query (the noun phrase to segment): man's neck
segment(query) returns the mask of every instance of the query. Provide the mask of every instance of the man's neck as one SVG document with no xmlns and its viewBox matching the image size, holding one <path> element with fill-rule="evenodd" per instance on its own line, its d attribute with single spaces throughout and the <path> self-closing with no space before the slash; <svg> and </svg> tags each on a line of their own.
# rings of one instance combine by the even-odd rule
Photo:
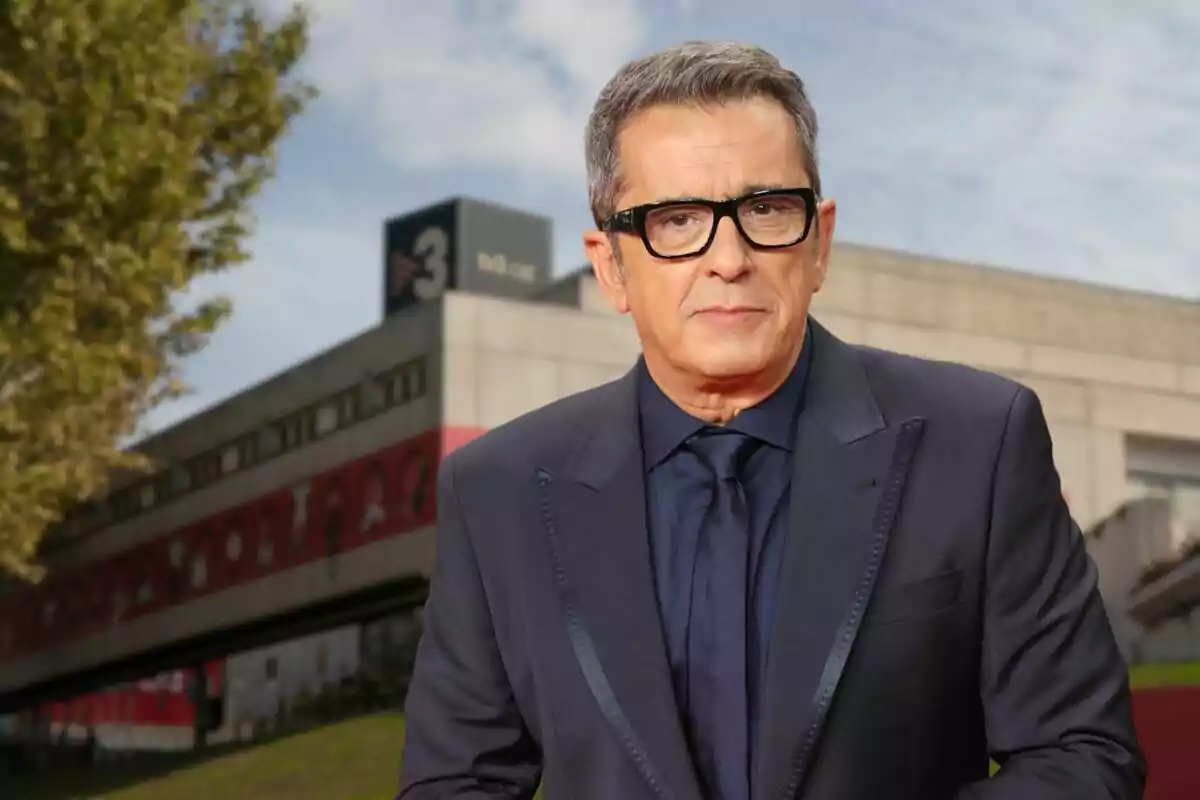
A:
<svg viewBox="0 0 1200 800">
<path fill-rule="evenodd" d="M 744 410 L 754 407 L 776 392 L 788 378 L 798 357 L 798 353 L 795 358 L 787 359 L 760 373 L 715 379 L 680 373 L 663 364 L 656 364 L 650 358 L 645 359 L 647 370 L 663 394 L 688 414 L 718 426 L 727 424 Z"/>
</svg>

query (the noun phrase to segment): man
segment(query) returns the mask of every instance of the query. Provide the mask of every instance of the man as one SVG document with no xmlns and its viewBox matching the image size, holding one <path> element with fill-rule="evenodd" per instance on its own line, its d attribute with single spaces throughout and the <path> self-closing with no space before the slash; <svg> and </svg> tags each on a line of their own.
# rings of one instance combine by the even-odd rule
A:
<svg viewBox="0 0 1200 800">
<path fill-rule="evenodd" d="M 403 798 L 531 797 L 541 780 L 551 800 L 784 800 L 1133 800 L 1141 797 L 1145 768 L 1133 733 L 1125 672 L 1097 593 L 1095 571 L 1063 500 L 1044 415 L 1033 392 L 996 375 L 844 344 L 808 317 L 810 300 L 825 278 L 837 208 L 821 191 L 816 158 L 816 119 L 800 80 L 761 49 L 736 44 L 690 43 L 629 64 L 602 91 L 588 125 L 587 152 L 591 205 L 599 228 L 583 238 L 599 284 L 619 311 L 632 315 L 644 353 L 628 376 L 503 425 L 447 458 L 440 475 L 437 564 L 407 708 Z M 989 755 L 1002 767 L 989 780 Z"/>
</svg>

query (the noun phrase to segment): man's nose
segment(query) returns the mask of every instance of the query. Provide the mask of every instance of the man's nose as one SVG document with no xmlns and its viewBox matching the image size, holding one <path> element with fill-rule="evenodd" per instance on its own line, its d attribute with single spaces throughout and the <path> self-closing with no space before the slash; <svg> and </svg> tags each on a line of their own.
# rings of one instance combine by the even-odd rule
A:
<svg viewBox="0 0 1200 800">
<path fill-rule="evenodd" d="M 720 277 L 726 281 L 735 281 L 748 272 L 752 265 L 750 254 L 750 246 L 741 235 L 732 219 L 727 217 L 719 221 L 713 241 L 706 255 L 706 265 L 710 273 Z"/>
</svg>

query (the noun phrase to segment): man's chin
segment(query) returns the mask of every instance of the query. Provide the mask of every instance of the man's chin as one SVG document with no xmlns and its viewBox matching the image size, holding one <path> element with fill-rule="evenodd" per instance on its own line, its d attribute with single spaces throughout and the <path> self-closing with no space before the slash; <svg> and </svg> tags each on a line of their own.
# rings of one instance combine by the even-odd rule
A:
<svg viewBox="0 0 1200 800">
<path fill-rule="evenodd" d="M 749 354 L 742 348 L 735 350 L 731 348 L 729 352 L 709 351 L 694 362 L 696 371 L 707 379 L 722 382 L 736 382 L 742 379 L 751 380 L 770 369 L 770 360 L 757 353 Z"/>
</svg>

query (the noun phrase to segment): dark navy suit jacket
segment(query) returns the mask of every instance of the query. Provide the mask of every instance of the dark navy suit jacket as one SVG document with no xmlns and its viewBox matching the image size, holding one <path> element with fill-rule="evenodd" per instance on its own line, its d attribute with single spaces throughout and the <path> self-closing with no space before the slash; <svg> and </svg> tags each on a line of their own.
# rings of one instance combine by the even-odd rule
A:
<svg viewBox="0 0 1200 800">
<path fill-rule="evenodd" d="M 1127 676 L 1096 589 L 1096 572 L 1063 499 L 1043 411 L 1031 390 L 993 374 L 845 344 L 812 322 L 815 350 L 795 447 L 789 533 L 782 555 L 753 778 L 755 800 L 1139 800 L 1146 767 L 1133 732 Z M 549 405 L 496 429 L 446 458 L 440 471 L 437 555 L 423 636 L 408 697 L 401 798 L 529 798 L 542 780 L 549 800 L 697 800 L 700 796 L 675 704 L 652 581 L 635 375 Z M 1003 767 L 989 780 L 989 754 Z"/>
</svg>

